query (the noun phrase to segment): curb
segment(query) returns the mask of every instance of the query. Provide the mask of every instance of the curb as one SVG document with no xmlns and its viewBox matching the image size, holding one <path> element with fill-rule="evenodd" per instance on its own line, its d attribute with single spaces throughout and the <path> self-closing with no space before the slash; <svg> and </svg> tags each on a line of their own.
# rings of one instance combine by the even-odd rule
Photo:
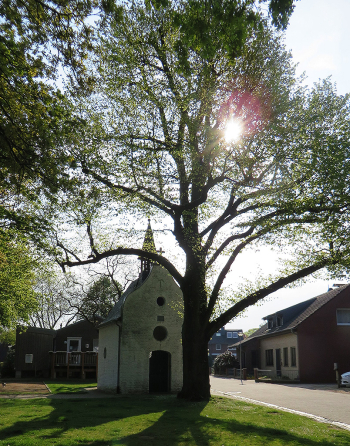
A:
<svg viewBox="0 0 350 446">
<path fill-rule="evenodd" d="M 229 392 L 217 391 L 213 389 L 212 393 L 218 395 L 220 394 L 232 398 L 238 399 L 249 403 L 261 405 L 271 408 L 277 409 L 286 412 L 306 417 L 318 422 L 329 424 L 350 431 L 350 425 L 348 424 L 334 421 L 318 416 L 304 412 L 291 409 L 285 407 L 279 406 L 273 404 L 267 403 L 249 398 L 236 395 L 234 392 Z"/>
</svg>

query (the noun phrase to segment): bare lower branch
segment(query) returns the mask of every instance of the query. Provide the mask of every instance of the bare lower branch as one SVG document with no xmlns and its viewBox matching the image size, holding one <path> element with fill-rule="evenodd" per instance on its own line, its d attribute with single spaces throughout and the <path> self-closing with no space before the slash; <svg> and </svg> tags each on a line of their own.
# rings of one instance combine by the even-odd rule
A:
<svg viewBox="0 0 350 446">
<path fill-rule="evenodd" d="M 87 265 L 90 264 L 97 263 L 103 259 L 114 256 L 119 255 L 132 255 L 141 256 L 157 263 L 162 266 L 169 271 L 169 272 L 179 284 L 180 288 L 183 282 L 183 278 L 182 276 L 170 261 L 168 261 L 165 257 L 139 249 L 127 248 L 120 248 L 122 247 L 106 251 L 102 253 L 98 253 L 95 257 L 84 260 L 75 261 L 71 261 L 67 260 L 60 263 L 61 267 L 63 268 L 66 266 L 70 267 Z"/>
<path fill-rule="evenodd" d="M 215 252 L 212 257 L 208 260 L 207 264 L 207 268 L 209 268 L 215 261 L 222 252 L 231 242 L 235 240 L 239 240 L 249 236 L 252 235 L 253 231 L 254 231 L 254 227 L 249 228 L 246 232 L 238 234 L 236 234 L 227 238 L 220 246 Z"/>
<path fill-rule="evenodd" d="M 91 229 L 91 222 L 90 220 L 87 224 L 87 232 L 89 239 L 91 250 L 94 256 L 98 255 L 98 252 L 95 246 L 93 237 Z"/>
<path fill-rule="evenodd" d="M 242 250 L 246 246 L 253 241 L 260 237 L 263 233 L 258 233 L 247 240 L 239 244 L 235 249 L 224 267 L 221 271 L 215 284 L 210 297 L 207 312 L 208 321 L 211 315 L 218 298 L 220 290 L 224 280 L 232 265 L 238 255 Z"/>
</svg>

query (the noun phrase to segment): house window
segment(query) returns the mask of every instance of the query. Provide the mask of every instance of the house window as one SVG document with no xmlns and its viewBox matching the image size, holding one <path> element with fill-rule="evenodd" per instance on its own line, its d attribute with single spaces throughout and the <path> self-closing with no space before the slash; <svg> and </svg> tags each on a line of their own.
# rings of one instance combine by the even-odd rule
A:
<svg viewBox="0 0 350 446">
<path fill-rule="evenodd" d="M 238 333 L 237 332 L 233 332 L 232 335 L 233 338 L 238 338 Z"/>
<path fill-rule="evenodd" d="M 216 344 L 216 350 L 221 350 L 221 344 Z"/>
<path fill-rule="evenodd" d="M 164 316 L 157 316 L 157 321 L 164 321 Z"/>
<path fill-rule="evenodd" d="M 336 314 L 337 312 L 337 325 L 350 325 L 350 309 L 337 309 Z"/>
<path fill-rule="evenodd" d="M 266 366 L 273 366 L 273 349 L 269 349 L 265 351 L 266 362 Z"/>
<path fill-rule="evenodd" d="M 288 348 L 286 347 L 287 348 L 283 348 L 283 362 L 284 366 L 288 366 L 289 365 L 288 356 Z"/>
<path fill-rule="evenodd" d="M 221 336 L 221 333 L 217 332 L 219 333 L 216 333 L 216 336 Z"/>
<path fill-rule="evenodd" d="M 227 338 L 232 338 L 232 332 L 227 332 Z"/>
<path fill-rule="evenodd" d="M 268 329 L 269 329 L 273 328 L 273 319 L 268 319 Z"/>
<path fill-rule="evenodd" d="M 291 366 L 296 366 L 296 349 L 295 347 L 291 347 L 290 349 L 291 355 Z"/>
<path fill-rule="evenodd" d="M 26 364 L 30 364 L 33 363 L 33 354 L 25 354 L 25 362 Z"/>
<path fill-rule="evenodd" d="M 281 316 L 277 316 L 276 321 L 276 326 L 278 327 L 283 325 L 283 317 Z"/>
</svg>

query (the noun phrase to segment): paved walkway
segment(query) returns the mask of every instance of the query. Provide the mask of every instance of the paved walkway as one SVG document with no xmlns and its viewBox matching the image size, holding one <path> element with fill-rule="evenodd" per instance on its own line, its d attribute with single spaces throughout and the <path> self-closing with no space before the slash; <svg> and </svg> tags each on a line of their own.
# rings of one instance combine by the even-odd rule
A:
<svg viewBox="0 0 350 446">
<path fill-rule="evenodd" d="M 350 430 L 350 389 L 338 389 L 336 384 L 332 385 L 306 385 L 284 384 L 256 383 L 253 380 L 243 381 L 243 386 L 240 380 L 229 378 L 211 377 L 211 390 L 212 394 L 222 395 L 264 405 L 271 405 L 280 409 L 295 413 L 301 414 L 325 422 L 330 422 L 346 429 Z"/>
</svg>

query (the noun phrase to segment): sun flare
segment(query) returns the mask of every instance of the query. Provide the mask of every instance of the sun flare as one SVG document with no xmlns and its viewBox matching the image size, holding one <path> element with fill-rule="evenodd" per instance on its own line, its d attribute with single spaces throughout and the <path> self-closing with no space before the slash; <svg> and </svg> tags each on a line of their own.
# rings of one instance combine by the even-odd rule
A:
<svg viewBox="0 0 350 446">
<path fill-rule="evenodd" d="M 243 131 L 243 124 L 239 120 L 232 118 L 227 122 L 224 135 L 225 135 L 225 138 L 226 142 L 237 142 L 242 135 Z"/>
</svg>

